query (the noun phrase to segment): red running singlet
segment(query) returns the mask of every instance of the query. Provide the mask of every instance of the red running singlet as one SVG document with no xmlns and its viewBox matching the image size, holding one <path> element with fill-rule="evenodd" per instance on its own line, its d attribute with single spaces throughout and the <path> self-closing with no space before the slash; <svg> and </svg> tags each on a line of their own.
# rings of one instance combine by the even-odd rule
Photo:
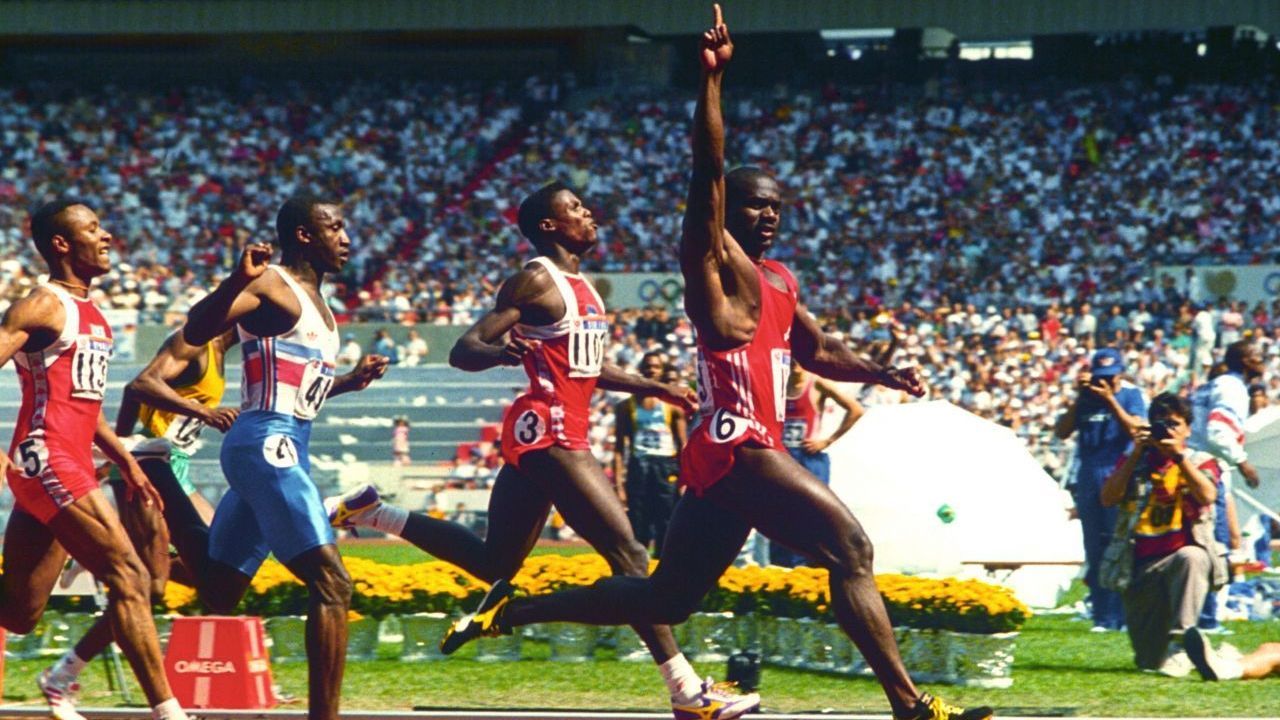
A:
<svg viewBox="0 0 1280 720">
<path fill-rule="evenodd" d="M 785 417 L 782 437 L 784 446 L 789 448 L 800 447 L 804 441 L 813 437 L 818 429 L 819 414 L 817 405 L 813 402 L 812 391 L 815 381 L 810 376 L 801 389 L 800 394 L 794 397 L 787 396 Z"/>
<path fill-rule="evenodd" d="M 570 450 L 590 450 L 588 441 L 590 401 L 602 368 L 608 329 L 604 303 L 590 282 L 581 275 L 566 273 L 545 257 L 536 257 L 529 263 L 541 265 L 551 276 L 565 304 L 565 314 L 558 322 L 542 326 L 516 325 L 513 331 L 516 337 L 540 342 L 540 348 L 525 355 L 524 366 L 530 381 L 530 390 L 518 398 L 506 416 L 502 433 L 502 452 L 504 460 L 518 468 L 520 457 L 525 453 L 554 445 Z"/>
<path fill-rule="evenodd" d="M 785 398 L 791 358 L 790 332 L 797 303 L 797 283 L 790 271 L 779 262 L 765 259 L 755 267 L 761 288 L 760 320 L 751 341 L 731 350 L 711 350 L 699 338 L 698 383 L 701 422 L 691 433 L 681 456 L 681 481 L 699 496 L 729 473 L 734 463 L 734 447 L 748 442 L 774 450 L 782 449 L 782 431 L 786 406 Z M 782 278 L 787 289 L 781 291 L 765 278 L 765 269 Z"/>
<path fill-rule="evenodd" d="M 65 311 L 65 322 L 59 337 L 44 350 L 14 355 L 22 393 L 22 401 L 10 450 L 12 465 L 7 474 L 17 507 L 46 525 L 61 510 L 98 487 L 93 461 L 92 448 L 106 388 L 109 362 L 113 352 L 113 337 L 107 321 L 92 301 L 76 297 L 54 284 L 41 286 L 59 299 Z"/>
</svg>

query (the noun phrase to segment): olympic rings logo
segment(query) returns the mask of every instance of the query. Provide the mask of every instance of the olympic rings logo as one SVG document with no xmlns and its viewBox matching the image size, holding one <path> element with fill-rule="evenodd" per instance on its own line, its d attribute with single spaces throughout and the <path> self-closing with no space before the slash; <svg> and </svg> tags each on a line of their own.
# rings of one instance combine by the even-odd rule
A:
<svg viewBox="0 0 1280 720">
<path fill-rule="evenodd" d="M 644 280 L 637 289 L 637 293 L 642 302 L 649 304 L 660 301 L 665 305 L 674 307 L 683 295 L 683 285 L 678 279 L 670 278 L 662 281 L 651 279 Z"/>
<path fill-rule="evenodd" d="M 1280 295 L 1280 272 L 1272 272 L 1266 276 L 1263 282 L 1263 286 L 1266 293 L 1271 296 Z"/>
</svg>

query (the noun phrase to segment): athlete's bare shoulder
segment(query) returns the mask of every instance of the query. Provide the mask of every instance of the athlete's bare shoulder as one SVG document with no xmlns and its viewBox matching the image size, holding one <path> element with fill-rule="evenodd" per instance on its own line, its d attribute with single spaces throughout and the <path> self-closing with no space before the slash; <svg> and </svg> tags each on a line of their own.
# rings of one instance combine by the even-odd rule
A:
<svg viewBox="0 0 1280 720">
<path fill-rule="evenodd" d="M 44 331 L 51 332 L 56 335 L 61 332 L 66 316 L 62 302 L 51 289 L 41 286 L 35 288 L 25 296 L 15 302 L 5 313 L 4 325 L 6 329 L 24 331 L 32 335 Z"/>
<path fill-rule="evenodd" d="M 497 299 L 499 307 L 518 307 L 524 309 L 540 308 L 550 311 L 555 309 L 552 302 L 556 297 L 556 283 L 550 271 L 540 263 L 530 262 L 523 268 L 504 283 Z"/>
</svg>

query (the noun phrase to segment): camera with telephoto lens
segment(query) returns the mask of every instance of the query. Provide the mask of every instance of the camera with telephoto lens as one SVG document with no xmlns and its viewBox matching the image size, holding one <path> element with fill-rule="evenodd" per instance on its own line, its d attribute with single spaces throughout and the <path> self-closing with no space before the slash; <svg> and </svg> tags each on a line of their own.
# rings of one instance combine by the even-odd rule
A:
<svg viewBox="0 0 1280 720">
<path fill-rule="evenodd" d="M 1151 422 L 1150 431 L 1150 437 L 1154 440 L 1164 440 L 1173 437 L 1173 431 L 1176 426 L 1176 421 L 1169 418 L 1161 418 Z"/>
</svg>

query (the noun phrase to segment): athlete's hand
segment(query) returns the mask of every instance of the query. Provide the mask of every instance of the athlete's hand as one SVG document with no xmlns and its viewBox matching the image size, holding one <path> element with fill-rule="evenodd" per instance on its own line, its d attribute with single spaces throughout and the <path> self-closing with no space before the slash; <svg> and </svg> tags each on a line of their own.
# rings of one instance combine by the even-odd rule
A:
<svg viewBox="0 0 1280 720">
<path fill-rule="evenodd" d="M 733 45 L 727 27 L 724 22 L 720 5 L 714 3 L 713 8 L 714 19 L 712 27 L 703 33 L 701 40 L 700 55 L 703 71 L 710 73 L 722 73 L 733 54 Z"/>
<path fill-rule="evenodd" d="M 120 468 L 125 490 L 127 501 L 131 502 L 139 496 L 146 507 L 155 507 L 158 511 L 162 511 L 164 506 L 163 501 L 158 491 L 149 480 L 132 455 L 128 455 L 126 464 Z"/>
<path fill-rule="evenodd" d="M 1257 488 L 1260 483 L 1260 478 L 1256 469 L 1247 459 L 1236 466 L 1245 479 L 1247 484 L 1251 488 Z"/>
<path fill-rule="evenodd" d="M 802 441 L 802 447 L 805 453 L 812 454 L 816 454 L 825 451 L 832 443 L 831 438 L 812 438 Z"/>
<path fill-rule="evenodd" d="M 894 389 L 902 390 L 915 397 L 922 397 L 925 393 L 925 385 L 918 372 L 916 367 L 899 367 L 884 369 L 878 384 Z"/>
<path fill-rule="evenodd" d="M 517 366 L 521 364 L 525 355 L 536 350 L 540 347 L 540 341 L 514 337 L 501 349 L 499 360 L 501 364 L 509 366 Z"/>
<path fill-rule="evenodd" d="M 236 272 L 246 279 L 250 281 L 259 277 L 266 271 L 273 253 L 273 247 L 267 243 L 254 243 L 246 246 L 240 259 Z"/>
<path fill-rule="evenodd" d="M 0 489 L 3 489 L 7 481 L 7 473 L 13 464 L 12 459 L 6 454 L 0 454 Z"/>
<path fill-rule="evenodd" d="M 374 381 L 383 377 L 389 368 L 390 359 L 386 356 L 370 354 L 363 357 L 356 367 L 351 371 L 352 383 L 351 390 L 356 391 L 364 389 Z"/>
<path fill-rule="evenodd" d="M 212 409 L 205 409 L 200 418 L 205 424 L 218 430 L 223 433 L 227 433 L 237 418 L 239 413 L 239 409 L 232 407 L 221 407 Z"/>
<path fill-rule="evenodd" d="M 660 400 L 684 411 L 686 415 L 691 415 L 698 409 L 698 397 L 696 391 L 684 384 L 664 384 L 657 395 Z"/>
</svg>

